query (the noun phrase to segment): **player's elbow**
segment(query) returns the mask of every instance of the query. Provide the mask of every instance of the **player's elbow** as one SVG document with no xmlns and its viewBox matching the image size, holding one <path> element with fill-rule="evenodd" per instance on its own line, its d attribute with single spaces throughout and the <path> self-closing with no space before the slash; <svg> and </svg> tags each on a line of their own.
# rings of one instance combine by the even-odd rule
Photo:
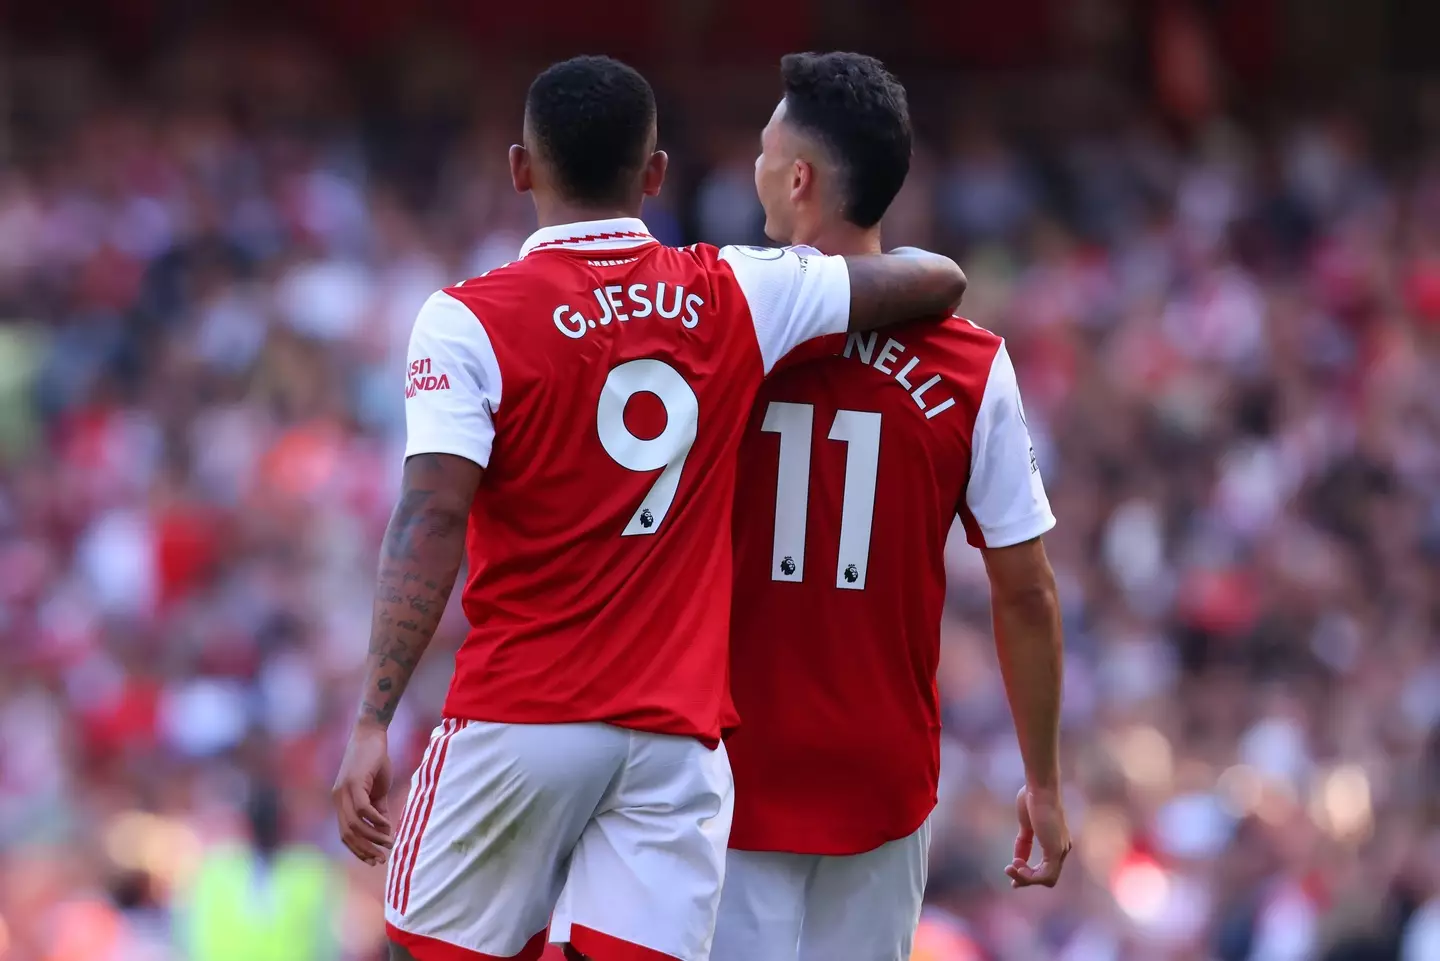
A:
<svg viewBox="0 0 1440 961">
<path fill-rule="evenodd" d="M 470 504 L 457 497 L 439 497 L 425 507 L 421 519 L 432 536 L 460 539 L 464 538 L 470 512 Z"/>
<path fill-rule="evenodd" d="M 460 456 L 435 453 L 424 453 L 408 456 L 404 467 L 401 495 L 391 521 L 392 530 L 423 532 L 428 538 L 463 538 L 483 470 L 475 462 Z"/>
<path fill-rule="evenodd" d="M 968 285 L 968 279 L 959 265 L 948 257 L 931 254 L 926 268 L 932 273 L 931 286 L 935 293 L 934 312 L 953 311 L 960 305 Z"/>
<path fill-rule="evenodd" d="M 387 540 L 415 545 L 427 543 L 450 542 L 463 545 L 471 504 L 459 494 L 443 490 L 405 490 L 402 494 L 390 521 Z"/>
<path fill-rule="evenodd" d="M 949 266 L 954 269 L 949 274 L 950 287 L 947 293 L 948 302 L 951 310 L 958 308 L 968 287 L 968 279 L 962 269 L 954 261 L 949 261 Z"/>
<path fill-rule="evenodd" d="M 1058 621 L 1060 608 L 1058 589 L 1051 574 L 1048 581 L 1038 576 L 1034 579 L 1015 583 L 992 583 L 992 604 L 998 609 L 1014 618 L 1034 623 L 1047 623 Z"/>
<path fill-rule="evenodd" d="M 1030 618 L 1058 618 L 1059 605 L 1058 588 L 1041 540 L 1037 538 L 1019 544 L 984 551 L 984 558 L 991 585 L 992 603 L 999 609 L 1020 613 Z"/>
</svg>

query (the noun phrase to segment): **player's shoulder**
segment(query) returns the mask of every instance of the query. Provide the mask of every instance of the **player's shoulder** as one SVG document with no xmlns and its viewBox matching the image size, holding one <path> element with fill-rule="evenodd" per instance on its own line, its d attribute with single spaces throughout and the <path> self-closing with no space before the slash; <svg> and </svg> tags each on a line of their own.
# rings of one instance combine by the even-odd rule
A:
<svg viewBox="0 0 1440 961">
<path fill-rule="evenodd" d="M 477 275 L 463 279 L 442 290 L 458 298 L 482 297 L 487 293 L 519 283 L 532 283 L 538 279 L 553 276 L 558 268 L 563 269 L 561 258 L 521 257 L 521 258 L 487 270 Z"/>
<path fill-rule="evenodd" d="M 712 258 L 717 262 L 729 264 L 734 269 L 744 270 L 748 266 L 753 265 L 763 270 L 763 265 L 775 263 L 790 258 L 813 256 L 819 256 L 820 252 L 811 248 L 789 247 L 777 247 L 741 244 L 734 244 L 721 247 L 715 247 L 708 245 L 696 245 L 710 247 L 705 255 Z"/>
<path fill-rule="evenodd" d="M 950 380 L 968 385 L 977 391 L 983 392 L 995 366 L 997 356 L 1004 350 L 1005 342 L 1000 335 L 958 314 L 953 314 L 943 318 L 907 324 L 894 336 L 914 354 L 921 356 L 927 364 Z"/>
<path fill-rule="evenodd" d="M 937 322 L 938 335 L 967 343 L 992 349 L 998 349 L 1003 343 L 1003 338 L 993 331 L 959 314 L 953 313 Z"/>
<path fill-rule="evenodd" d="M 560 255 L 524 257 L 445 287 L 439 292 L 464 305 L 482 321 L 511 313 L 549 297 L 575 288 L 576 266 L 568 257 Z"/>
<path fill-rule="evenodd" d="M 453 349 L 489 349 L 489 335 L 480 318 L 484 312 L 483 307 L 464 295 L 461 287 L 447 287 L 432 293 L 419 308 L 413 328 L 411 344 L 412 352 L 423 345 L 433 348 L 441 344 L 447 344 Z"/>
<path fill-rule="evenodd" d="M 921 341 L 954 354 L 989 364 L 1004 346 L 1004 340 L 1000 335 L 959 314 L 952 314 L 938 320 L 921 322 L 910 325 L 910 329 Z"/>
</svg>

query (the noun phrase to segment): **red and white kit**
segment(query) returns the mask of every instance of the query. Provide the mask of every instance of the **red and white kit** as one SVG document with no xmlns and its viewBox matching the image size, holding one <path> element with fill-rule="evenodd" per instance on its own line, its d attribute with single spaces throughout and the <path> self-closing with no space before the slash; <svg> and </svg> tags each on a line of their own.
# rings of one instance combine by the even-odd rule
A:
<svg viewBox="0 0 1440 961">
<path fill-rule="evenodd" d="M 472 629 L 459 653 L 442 723 L 415 778 L 391 862 L 386 908 L 390 935 L 423 961 L 537 957 L 553 912 L 552 935 L 599 961 L 696 960 L 709 956 L 732 808 L 732 779 L 720 738 L 735 721 L 727 687 L 735 457 L 761 379 L 795 344 L 847 328 L 850 283 L 843 259 L 760 248 L 663 247 L 633 218 L 542 228 L 525 243 L 520 260 L 432 296 L 421 311 L 411 340 L 407 392 L 408 456 L 434 452 L 463 456 L 486 468 L 469 522 L 463 606 Z"/>
<path fill-rule="evenodd" d="M 1013 367 L 1001 338 L 958 317 L 847 336 L 842 353 L 779 370 L 761 389 L 742 448 L 735 534 L 732 687 L 743 726 L 728 742 L 737 790 L 727 881 L 713 956 L 717 961 L 905 961 L 920 911 L 928 845 L 927 819 L 935 804 L 939 769 L 940 711 L 936 680 L 945 589 L 944 546 L 957 512 L 972 546 L 998 548 L 1033 539 L 1055 524 L 1031 448 Z"/>
</svg>

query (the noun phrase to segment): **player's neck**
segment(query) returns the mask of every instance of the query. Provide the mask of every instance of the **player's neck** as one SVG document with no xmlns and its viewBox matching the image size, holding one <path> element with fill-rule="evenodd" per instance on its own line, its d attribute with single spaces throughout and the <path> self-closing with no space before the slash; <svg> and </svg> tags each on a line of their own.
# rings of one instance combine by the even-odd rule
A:
<svg viewBox="0 0 1440 961">
<path fill-rule="evenodd" d="M 793 243 L 811 246 L 828 255 L 855 255 L 878 254 L 882 252 L 879 226 L 864 228 L 842 221 L 817 225 L 814 229 L 800 232 L 793 238 Z"/>
<path fill-rule="evenodd" d="M 556 198 L 543 198 L 536 196 L 535 201 L 538 226 L 543 228 L 565 224 L 625 218 L 639 218 L 641 213 L 641 202 L 637 201 L 632 205 L 623 204 L 609 205 L 579 205 Z"/>
</svg>

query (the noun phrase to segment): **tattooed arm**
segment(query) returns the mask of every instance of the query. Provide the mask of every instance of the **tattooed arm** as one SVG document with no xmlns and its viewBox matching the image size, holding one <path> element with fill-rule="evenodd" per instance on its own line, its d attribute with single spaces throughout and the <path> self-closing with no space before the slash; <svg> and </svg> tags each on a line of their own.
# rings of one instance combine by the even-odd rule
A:
<svg viewBox="0 0 1440 961">
<path fill-rule="evenodd" d="M 845 257 L 849 274 L 850 294 L 849 330 L 864 331 L 901 322 L 939 316 L 957 308 L 968 284 L 962 269 L 949 258 L 914 248 L 901 248 L 889 254 Z"/>
<path fill-rule="evenodd" d="M 388 726 L 413 672 L 433 637 L 462 563 L 468 516 L 481 476 L 481 468 L 469 460 L 452 455 L 431 453 L 412 456 L 405 463 L 401 496 L 388 525 L 382 545 L 376 585 L 366 679 L 357 723 Z"/>
<path fill-rule="evenodd" d="M 358 858 L 371 865 L 383 863 L 394 841 L 386 803 L 390 787 L 387 729 L 400 699 L 441 618 L 463 559 L 467 519 L 483 471 L 473 461 L 449 454 L 425 453 L 409 457 L 405 464 L 400 499 L 388 525 L 381 551 L 362 701 L 332 794 L 343 841 Z"/>
</svg>

